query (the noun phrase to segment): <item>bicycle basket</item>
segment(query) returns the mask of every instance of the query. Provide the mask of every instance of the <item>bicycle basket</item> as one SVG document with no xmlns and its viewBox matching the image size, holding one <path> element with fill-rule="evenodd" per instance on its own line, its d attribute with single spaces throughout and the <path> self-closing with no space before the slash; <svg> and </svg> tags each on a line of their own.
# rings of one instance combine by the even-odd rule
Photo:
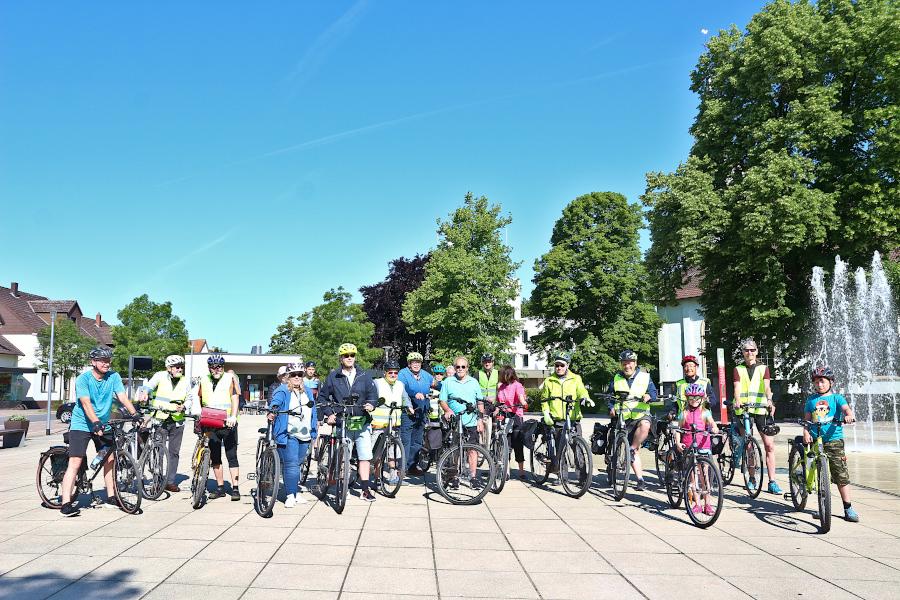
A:
<svg viewBox="0 0 900 600">
<path fill-rule="evenodd" d="M 601 423 L 595 423 L 594 426 L 593 433 L 590 438 L 591 442 L 591 450 L 593 454 L 600 455 L 605 454 L 608 435 L 608 427 Z"/>
<path fill-rule="evenodd" d="M 538 433 L 538 428 L 540 421 L 532 419 L 524 421 L 521 428 L 524 446 L 530 450 L 534 450 L 535 440 Z"/>
<path fill-rule="evenodd" d="M 68 465 L 68 454 L 57 453 L 50 456 L 51 469 L 53 481 L 56 483 L 61 483 Z"/>
</svg>

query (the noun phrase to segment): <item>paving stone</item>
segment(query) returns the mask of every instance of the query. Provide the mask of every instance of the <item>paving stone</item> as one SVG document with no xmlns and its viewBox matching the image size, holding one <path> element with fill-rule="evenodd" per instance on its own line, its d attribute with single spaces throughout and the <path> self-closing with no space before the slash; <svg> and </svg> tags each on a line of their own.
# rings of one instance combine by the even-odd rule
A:
<svg viewBox="0 0 900 600">
<path fill-rule="evenodd" d="M 437 573 L 441 596 L 461 596 L 469 598 L 483 598 L 487 597 L 506 598 L 539 598 L 537 592 L 524 572 L 483 572 L 465 574 L 455 570 L 443 570 L 439 568 Z"/>
<path fill-rule="evenodd" d="M 392 594 L 406 594 L 436 596 L 437 592 L 435 574 L 433 569 L 411 569 L 395 567 L 386 568 L 382 565 L 373 567 L 351 564 L 343 589 L 348 592 L 366 593 L 372 590 L 377 590 L 381 593 Z"/>
<path fill-rule="evenodd" d="M 318 565 L 308 568 L 300 568 L 295 564 L 284 564 L 269 563 L 261 572 L 251 587 L 269 587 L 276 585 L 283 589 L 302 590 L 339 591 L 346 575 L 348 567 L 327 565 Z"/>
<path fill-rule="evenodd" d="M 194 558 L 189 560 L 166 580 L 167 583 L 184 583 L 198 585 L 249 586 L 262 569 L 264 563 L 214 560 L 207 560 Z"/>
<path fill-rule="evenodd" d="M 643 597 L 623 576 L 612 574 L 568 574 L 564 577 L 548 573 L 538 573 L 531 576 L 534 582 L 544 599 L 551 600 L 597 600 L 601 599 L 622 600 L 639 599 Z"/>
</svg>

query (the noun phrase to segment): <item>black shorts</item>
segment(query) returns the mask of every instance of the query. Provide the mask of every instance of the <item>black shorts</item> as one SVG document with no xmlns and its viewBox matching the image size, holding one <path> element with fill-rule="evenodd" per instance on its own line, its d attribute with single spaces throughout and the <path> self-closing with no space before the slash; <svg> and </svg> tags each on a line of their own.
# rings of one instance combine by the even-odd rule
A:
<svg viewBox="0 0 900 600">
<path fill-rule="evenodd" d="M 475 444 L 480 443 L 479 435 L 478 431 L 477 426 L 464 427 L 464 441 L 468 443 Z"/>
<path fill-rule="evenodd" d="M 80 457 L 85 458 L 89 441 L 93 440 L 95 449 L 98 453 L 104 445 L 104 443 L 101 437 L 92 433 L 78 430 L 70 430 L 68 433 L 69 444 L 68 451 L 70 457 Z"/>
<path fill-rule="evenodd" d="M 629 443 L 633 443 L 634 434 L 641 422 L 645 421 L 650 424 L 650 429 L 647 435 L 653 435 L 653 430 L 654 416 L 647 414 L 638 418 L 625 420 L 626 426 L 628 433 L 628 439 Z"/>
<path fill-rule="evenodd" d="M 750 414 L 750 417 L 757 431 L 761 435 L 763 435 L 763 431 L 766 427 L 767 415 L 754 414 Z M 736 415 L 734 418 L 734 423 L 736 424 L 738 433 L 743 436 L 743 431 L 744 419 L 743 415 Z"/>
</svg>

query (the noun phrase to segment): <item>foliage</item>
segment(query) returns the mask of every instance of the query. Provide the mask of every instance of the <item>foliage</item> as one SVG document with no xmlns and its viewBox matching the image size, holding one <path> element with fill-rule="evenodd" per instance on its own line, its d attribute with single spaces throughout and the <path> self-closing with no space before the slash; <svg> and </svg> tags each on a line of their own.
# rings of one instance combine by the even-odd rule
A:
<svg viewBox="0 0 900 600">
<path fill-rule="evenodd" d="M 408 352 L 417 351 L 424 355 L 429 354 L 430 346 L 430 338 L 426 332 L 410 333 L 402 319 L 403 304 L 408 294 L 419 287 L 424 279 L 428 255 L 417 255 L 411 259 L 402 257 L 391 261 L 388 276 L 381 282 L 359 288 L 363 298 L 362 307 L 375 329 L 371 344 L 375 348 L 392 347 L 392 355 L 403 361 Z"/>
<path fill-rule="evenodd" d="M 891 289 L 893 297 L 895 309 L 900 309 L 900 261 L 885 258 L 883 261 L 883 267 Z M 900 259 L 900 255 L 898 255 L 897 259 Z"/>
<path fill-rule="evenodd" d="M 22 415 L 12 415 L 6 419 L 7 421 L 20 422 L 24 422 L 29 420 L 26 416 Z"/>
<path fill-rule="evenodd" d="M 82 333 L 76 323 L 61 315 L 57 320 L 54 330 L 53 367 L 53 377 L 61 376 L 63 383 L 63 390 L 55 390 L 62 393 L 60 397 L 66 398 L 71 378 L 78 374 L 89 362 L 89 351 L 98 344 L 94 339 Z M 38 345 L 36 349 L 36 356 L 39 368 L 47 372 L 50 349 L 51 326 L 47 325 L 37 332 Z"/>
<path fill-rule="evenodd" d="M 773 349 L 790 369 L 806 351 L 810 305 L 808 289 L 812 266 L 832 264 L 836 253 L 855 266 L 868 264 L 874 250 L 891 250 L 899 243 L 900 193 L 897 183 L 900 159 L 900 7 L 890 0 L 838 0 L 823 2 L 775 0 L 754 16 L 744 33 L 734 27 L 711 38 L 691 77 L 691 89 L 700 96 L 699 110 L 690 131 L 696 139 L 689 158 L 673 173 L 649 173 L 644 198 L 653 243 L 647 259 L 656 301 L 669 302 L 693 268 L 701 278 L 703 312 L 708 327 L 707 346 L 732 348 L 748 334 Z"/>
<path fill-rule="evenodd" d="M 433 358 L 447 363 L 457 354 L 478 358 L 484 352 L 493 353 L 500 360 L 508 360 L 509 346 L 519 329 L 511 303 L 518 291 L 513 272 L 519 265 L 510 259 L 510 248 L 502 242 L 501 230 L 512 222 L 511 216 L 501 216 L 500 204 L 490 204 L 485 196 L 475 198 L 471 192 L 466 194 L 463 204 L 443 221 L 437 220 L 440 241 L 427 263 L 423 283 L 407 295 L 403 308 L 403 319 L 411 333 L 424 333 L 430 335 L 434 345 Z"/>
<path fill-rule="evenodd" d="M 323 296 L 323 303 L 296 318 L 290 316 L 276 330 L 270 341 L 270 352 L 301 354 L 304 360 L 316 361 L 320 373 L 324 374 L 338 366 L 337 350 L 342 343 L 354 343 L 358 348 L 357 363 L 360 367 L 367 368 L 382 355 L 382 350 L 369 347 L 375 327 L 368 321 L 360 303 L 351 303 L 351 294 L 340 287 L 327 291 Z"/>
<path fill-rule="evenodd" d="M 171 302 L 157 303 L 149 299 L 148 294 L 143 294 L 118 311 L 117 316 L 120 324 L 112 326 L 112 336 L 115 343 L 115 349 L 112 363 L 114 369 L 123 375 L 127 374 L 129 356 L 150 356 L 157 368 L 163 368 L 165 356 L 173 354 L 183 355 L 190 350 L 187 332 L 184 321 L 173 313 Z M 135 375 L 148 375 L 151 371 L 135 371 Z"/>
<path fill-rule="evenodd" d="M 543 331 L 531 338 L 530 345 L 534 352 L 573 351 L 573 367 L 593 389 L 601 389 L 618 369 L 618 353 L 625 348 L 635 349 L 643 364 L 655 363 L 657 336 L 660 323 L 653 306 L 645 301 L 647 282 L 638 244 L 638 232 L 642 224 L 640 207 L 629 204 L 623 195 L 611 192 L 595 192 L 578 197 L 566 206 L 554 226 L 550 242 L 552 248 L 535 262 L 534 288 L 529 303 L 530 313 L 541 321 Z"/>
</svg>

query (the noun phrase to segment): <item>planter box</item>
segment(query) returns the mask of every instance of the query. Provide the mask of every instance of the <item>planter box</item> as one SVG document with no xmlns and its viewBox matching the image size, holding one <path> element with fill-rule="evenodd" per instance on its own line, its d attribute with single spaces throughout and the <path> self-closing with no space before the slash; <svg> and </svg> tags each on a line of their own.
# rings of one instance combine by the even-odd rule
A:
<svg viewBox="0 0 900 600">
<path fill-rule="evenodd" d="M 20 445 L 25 433 L 23 430 L 2 430 L 0 433 L 0 437 L 3 441 L 2 448 L 10 448 L 17 447 Z"/>
<path fill-rule="evenodd" d="M 30 423 L 31 422 L 27 420 L 23 421 L 18 421 L 6 420 L 4 424 L 6 431 L 15 430 L 19 430 L 23 431 L 23 437 L 27 435 Z"/>
</svg>

